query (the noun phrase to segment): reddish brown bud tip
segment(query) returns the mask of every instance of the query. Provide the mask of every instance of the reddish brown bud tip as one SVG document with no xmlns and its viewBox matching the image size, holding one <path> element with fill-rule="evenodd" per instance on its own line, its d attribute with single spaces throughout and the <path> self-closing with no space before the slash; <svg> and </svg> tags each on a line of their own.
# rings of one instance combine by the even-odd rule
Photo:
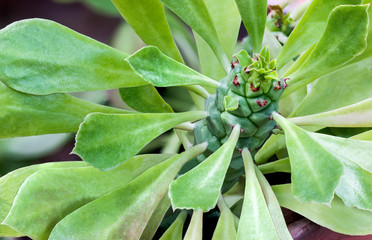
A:
<svg viewBox="0 0 372 240">
<path fill-rule="evenodd" d="M 240 130 L 240 133 L 244 132 L 244 129 L 242 127 Z"/>
<path fill-rule="evenodd" d="M 255 88 L 252 83 L 250 83 L 250 89 L 254 92 L 256 92 L 260 90 L 260 88 L 261 87 Z"/>
<path fill-rule="evenodd" d="M 268 117 L 268 119 L 273 120 L 273 116 L 272 115 Z"/>
<path fill-rule="evenodd" d="M 240 154 L 242 153 L 243 149 L 239 148 L 238 150 Z"/>
<path fill-rule="evenodd" d="M 250 73 L 250 69 L 249 71 L 247 66 L 244 70 L 245 73 L 248 74 Z"/>
<path fill-rule="evenodd" d="M 275 85 L 273 89 L 276 91 L 280 90 L 281 88 L 281 83 L 279 80 Z"/>
<path fill-rule="evenodd" d="M 289 85 L 285 82 L 288 80 L 289 80 L 289 78 L 285 78 L 283 79 L 284 85 L 283 89 L 284 88 L 285 90 L 288 86 Z"/>
<path fill-rule="evenodd" d="M 231 62 L 231 67 L 232 69 L 237 65 L 239 64 L 239 60 L 234 61 L 236 62 Z"/>
<path fill-rule="evenodd" d="M 257 100 L 256 102 L 260 107 L 264 107 L 268 102 L 267 100 Z"/>
<path fill-rule="evenodd" d="M 230 124 L 231 129 L 235 128 L 234 127 L 234 125 L 232 124 Z"/>
<path fill-rule="evenodd" d="M 240 81 L 239 83 L 238 78 L 236 74 L 233 80 L 233 84 L 238 87 L 240 87 Z"/>
</svg>

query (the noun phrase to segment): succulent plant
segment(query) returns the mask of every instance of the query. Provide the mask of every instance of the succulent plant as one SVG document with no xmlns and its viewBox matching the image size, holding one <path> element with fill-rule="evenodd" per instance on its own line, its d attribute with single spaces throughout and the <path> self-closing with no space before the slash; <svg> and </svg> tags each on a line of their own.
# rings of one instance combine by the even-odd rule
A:
<svg viewBox="0 0 372 240">
<path fill-rule="evenodd" d="M 203 239 L 203 219 L 210 223 L 210 218 L 219 218 L 214 231 L 209 235 L 204 231 L 204 238 L 221 239 L 292 239 L 285 222 L 280 206 L 290 209 L 329 229 L 345 234 L 364 235 L 372 233 L 372 145 L 371 52 L 370 0 L 313 0 L 283 46 L 270 31 L 266 30 L 267 0 L 190 0 L 151 0 L 145 1 L 113 0 L 115 6 L 144 42 L 149 45 L 130 55 L 82 35 L 55 22 L 39 19 L 22 20 L 0 30 L 0 99 L 3 105 L 0 111 L 0 138 L 7 138 L 57 133 L 76 132 L 74 152 L 84 161 L 39 164 L 19 169 L 0 178 L 0 236 L 12 237 L 27 235 L 34 239 L 153 239 Z M 174 40 L 163 8 L 172 11 L 193 30 L 201 64 L 201 72 L 187 66 Z M 72 96 L 66 93 L 118 88 L 122 98 L 131 109 L 123 109 L 94 104 Z M 194 104 L 191 110 L 176 113 L 157 91 L 162 87 L 182 87 L 189 92 Z M 173 128 L 165 144 L 167 150 L 161 153 L 139 154 L 145 146 Z M 240 50 L 233 54 L 242 20 L 248 32 L 252 51 Z M 290 172 L 291 182 L 270 186 L 264 174 Z M 271 135 L 276 125 L 281 129 Z"/>
</svg>

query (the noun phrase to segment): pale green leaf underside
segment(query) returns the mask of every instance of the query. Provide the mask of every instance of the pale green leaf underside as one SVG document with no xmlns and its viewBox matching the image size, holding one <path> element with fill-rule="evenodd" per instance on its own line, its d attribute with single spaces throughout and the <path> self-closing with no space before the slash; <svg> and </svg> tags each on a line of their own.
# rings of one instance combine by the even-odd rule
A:
<svg viewBox="0 0 372 240">
<path fill-rule="evenodd" d="M 235 0 L 239 9 L 240 14 L 242 18 L 244 25 L 247 30 L 249 35 L 252 42 L 253 48 L 254 53 L 259 53 L 261 49 L 262 45 L 262 40 L 264 35 L 266 18 L 267 12 L 267 0 Z"/>
<path fill-rule="evenodd" d="M 298 70 L 290 75 L 289 85 L 308 78 L 315 78 L 325 74 L 333 70 L 339 66 L 349 61 L 364 51 L 366 47 L 366 40 L 368 31 L 368 20 L 367 5 L 343 5 L 335 8 L 330 14 L 324 34 Z"/>
<path fill-rule="evenodd" d="M 175 13 L 207 42 L 215 54 L 223 68 L 227 71 L 229 67 L 229 63 L 222 46 L 219 41 L 218 36 L 211 17 L 204 2 L 200 0 L 161 0 L 167 7 Z"/>
<path fill-rule="evenodd" d="M 212 19 L 222 46 L 229 60 L 230 60 L 233 53 L 238 36 L 239 31 L 241 22 L 241 18 L 237 7 L 234 0 L 218 1 L 220 0 L 205 0 L 205 4 Z M 202 70 L 202 73 L 210 78 L 218 80 L 226 76 L 226 73 L 219 63 L 215 55 L 206 42 L 194 31 L 194 35 L 198 50 L 199 57 Z M 222 8 L 225 11 L 221 11 Z"/>
<path fill-rule="evenodd" d="M 280 54 L 277 60 L 277 64 L 278 68 L 282 67 L 288 62 L 301 53 L 317 42 L 321 37 L 326 27 L 328 17 L 331 11 L 336 7 L 340 5 L 351 4 L 360 4 L 363 2 L 360 0 L 334 0 L 330 1 L 318 0 L 313 0 L 311 4 L 308 8 L 298 24 L 289 37 Z"/>
<path fill-rule="evenodd" d="M 116 167 L 135 155 L 147 144 L 152 140 L 161 134 L 179 124 L 189 121 L 195 121 L 206 117 L 206 112 L 187 112 L 183 113 L 154 113 L 132 114 L 125 115 L 121 114 L 89 114 L 85 119 L 84 123 L 81 125 L 76 138 L 76 144 L 73 153 L 77 154 L 85 161 L 102 170 L 108 170 Z"/>
<path fill-rule="evenodd" d="M 240 216 L 239 225 L 237 233 L 237 240 L 246 240 L 250 239 L 255 240 L 263 240 L 270 239 L 274 240 L 279 238 L 276 232 L 274 223 L 272 221 L 270 213 L 266 204 L 265 198 L 261 189 L 258 179 L 257 179 L 252 159 L 250 153 L 247 149 L 244 149 L 242 153 L 244 163 L 245 167 L 246 181 L 242 211 Z"/>
<path fill-rule="evenodd" d="M 30 176 L 22 186 L 15 199 L 14 204 L 5 221 L 6 224 L 34 239 L 48 239 L 49 235 L 56 224 L 66 216 L 75 210 L 103 195 L 112 191 L 117 188 L 125 185 L 151 167 L 172 156 L 167 154 L 162 155 L 147 155 L 137 156 L 130 159 L 121 166 L 111 171 L 103 172 L 90 166 L 76 168 L 42 169 Z M 74 165 L 73 161 L 70 165 Z"/>
<path fill-rule="evenodd" d="M 13 202 L 17 194 L 19 189 L 26 179 L 33 174 L 38 171 L 42 169 L 58 168 L 75 167 L 85 167 L 88 165 L 83 162 L 60 162 L 56 163 L 49 163 L 30 166 L 18 169 L 0 178 L 0 190 L 1 188 L 0 197 L 0 222 L 2 222 L 8 214 L 13 204 Z M 7 232 L 10 231 L 8 227 L 4 225 L 0 225 L 0 236 L 7 236 Z M 16 235 L 10 235 L 14 237 Z"/>
<path fill-rule="evenodd" d="M 203 152 L 206 148 L 206 144 L 201 144 L 196 146 L 181 154 L 175 156 L 151 168 L 125 186 L 117 189 L 91 202 L 75 211 L 66 217 L 56 225 L 51 234 L 49 239 L 54 240 L 75 239 L 79 240 L 84 239 L 121 239 L 130 240 L 139 239 L 156 207 L 166 194 L 170 183 L 178 173 L 183 164 Z"/>
<path fill-rule="evenodd" d="M 351 207 L 355 206 L 362 209 L 372 210 L 372 162 L 370 161 L 372 153 L 372 142 L 352 139 L 348 139 L 321 134 L 308 132 L 290 123 L 278 114 L 274 114 L 275 119 L 283 129 L 285 133 L 291 168 L 292 175 L 293 193 L 300 201 L 308 202 L 325 203 L 330 204 L 333 198 L 335 193 L 344 200 L 345 204 Z"/>
<path fill-rule="evenodd" d="M 163 4 L 158 0 L 136 1 L 128 0 L 113 0 L 113 2 L 123 17 L 131 26 L 142 40 L 148 45 L 153 45 L 158 47 L 163 52 L 169 56 L 180 62 L 183 62 L 182 58 L 174 41 L 166 19 Z"/>
<path fill-rule="evenodd" d="M 372 57 L 370 57 L 355 63 L 348 65 L 337 70 L 322 77 L 311 87 L 312 91 L 310 91 L 295 111 L 291 115 L 291 117 L 302 116 L 324 112 L 332 110 L 354 104 L 371 97 L 372 89 Z"/>
<path fill-rule="evenodd" d="M 128 56 L 121 52 L 52 21 L 39 19 L 30 19 L 16 22 L 8 26 L 0 31 L 0 48 L 8 50 L 0 52 L 0 79 L 9 86 L 19 91 L 39 95 L 63 92 L 77 92 L 95 90 L 113 89 L 121 87 L 127 87 L 145 85 L 146 83 L 134 73 L 128 64 L 124 59 Z"/>
<path fill-rule="evenodd" d="M 209 78 L 182 64 L 165 55 L 157 48 L 153 46 L 149 46 L 143 48 L 126 59 L 135 72 L 140 76 L 146 81 L 155 86 L 160 87 L 178 86 L 195 85 L 200 85 L 212 87 L 218 87 L 219 83 L 214 80 Z"/>
<path fill-rule="evenodd" d="M 19 92 L 9 88 L 0 81 L 0 101 L 2 106 L 0 110 L 0 138 L 6 138 L 28 136 L 58 133 L 63 133 L 76 132 L 87 114 L 94 112 L 115 113 L 131 113 L 128 111 L 107 107 L 91 103 L 85 101 L 66 94 L 54 94 L 42 96 L 31 95 Z"/>
<path fill-rule="evenodd" d="M 289 121 L 297 125 L 323 126 L 334 127 L 372 127 L 372 98 L 369 98 L 358 103 L 330 111 L 311 115 L 304 116 L 300 117 L 290 118 Z"/>
<path fill-rule="evenodd" d="M 227 170 L 231 160 L 232 155 L 240 133 L 240 127 L 238 124 L 232 132 L 228 140 L 216 151 L 200 164 L 181 176 L 170 185 L 169 195 L 172 203 L 173 209 L 187 209 L 202 210 L 206 212 L 215 207 L 225 176 Z"/>
<path fill-rule="evenodd" d="M 334 198 L 329 206 L 322 204 L 311 202 L 300 202 L 292 193 L 290 184 L 285 185 L 277 185 L 272 187 L 281 206 L 287 208 L 300 214 L 320 225 L 340 233 L 351 235 L 363 235 L 372 234 L 372 212 L 346 206 L 340 198 L 336 197 Z"/>
<path fill-rule="evenodd" d="M 236 230 L 234 224 L 234 218 L 232 213 L 228 207 L 225 208 L 227 209 L 220 209 L 220 216 L 216 226 L 216 228 L 213 234 L 212 240 L 235 240 L 236 238 Z"/>
</svg>

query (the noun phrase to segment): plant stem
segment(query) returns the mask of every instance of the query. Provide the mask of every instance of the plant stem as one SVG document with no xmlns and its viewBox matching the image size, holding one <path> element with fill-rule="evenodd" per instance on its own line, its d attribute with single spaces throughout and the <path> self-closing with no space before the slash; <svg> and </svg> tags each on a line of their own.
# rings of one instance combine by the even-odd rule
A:
<svg viewBox="0 0 372 240">
<path fill-rule="evenodd" d="M 204 98 L 205 99 L 207 99 L 210 95 L 202 86 L 196 85 L 192 85 L 188 86 L 184 86 L 184 87 L 200 96 Z"/>
<path fill-rule="evenodd" d="M 194 129 L 194 124 L 193 124 L 189 122 L 185 122 L 185 123 L 180 124 L 174 127 L 174 128 L 186 131 L 193 131 Z"/>
<path fill-rule="evenodd" d="M 289 160 L 289 158 L 284 158 L 272 162 L 261 165 L 258 166 L 259 170 L 264 174 L 279 172 L 285 172 L 290 173 L 291 171 Z"/>
</svg>

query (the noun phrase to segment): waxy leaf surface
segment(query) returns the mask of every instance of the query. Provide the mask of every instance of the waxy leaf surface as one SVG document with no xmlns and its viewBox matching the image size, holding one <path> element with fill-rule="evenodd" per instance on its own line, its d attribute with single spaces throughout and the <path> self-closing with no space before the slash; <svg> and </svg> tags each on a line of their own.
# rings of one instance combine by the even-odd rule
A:
<svg viewBox="0 0 372 240">
<path fill-rule="evenodd" d="M 0 79 L 10 87 L 22 92 L 39 95 L 63 92 L 75 92 L 95 90 L 113 89 L 121 87 L 127 87 L 145 85 L 146 83 L 134 73 L 128 64 L 125 60 L 127 55 L 119 51 L 74 31 L 57 23 L 48 20 L 36 19 L 17 21 L 0 31 L 0 48 L 8 50 L 0 52 Z"/>
<path fill-rule="evenodd" d="M 31 95 L 19 92 L 12 89 L 0 82 L 0 101 L 2 105 L 0 109 L 0 138 L 6 138 L 58 133 L 63 133 L 76 132 L 87 114 L 94 112 L 117 113 L 131 113 L 128 111 L 107 107 L 91 103 L 85 101 L 66 94 L 54 94 L 42 96 Z"/>
<path fill-rule="evenodd" d="M 264 35 L 265 29 L 265 25 L 267 13 L 267 0 L 235 0 L 236 2 L 245 27 L 246 28 L 251 39 L 254 53 L 259 53 L 261 49 L 262 45 L 262 40 Z"/>
<path fill-rule="evenodd" d="M 103 172 L 90 166 L 76 168 L 42 169 L 30 176 L 20 189 L 14 202 L 13 206 L 4 222 L 8 225 L 34 239 L 48 239 L 49 235 L 56 224 L 66 216 L 75 210 L 103 195 L 110 192 L 119 187 L 124 186 L 136 177 L 151 167 L 172 156 L 167 154 L 162 155 L 145 155 L 133 157 L 119 167 L 111 171 Z M 25 212 L 32 213 L 25 215 Z"/>
<path fill-rule="evenodd" d="M 169 194 L 172 203 L 173 209 L 187 209 L 202 210 L 206 212 L 215 207 L 227 170 L 231 160 L 232 155 L 240 133 L 240 126 L 236 125 L 228 140 L 216 151 L 200 164 L 171 183 Z"/>
<path fill-rule="evenodd" d="M 0 178 L 0 222 L 3 222 L 6 217 L 11 209 L 15 198 L 21 186 L 27 178 L 41 169 L 62 168 L 82 167 L 86 167 L 88 165 L 83 162 L 59 162 L 55 163 L 49 163 L 34 165 L 18 169 Z M 0 235 L 3 236 L 12 236 L 12 237 L 24 235 L 26 233 L 17 234 L 17 232 L 2 224 L 0 226 Z"/>
<path fill-rule="evenodd" d="M 85 161 L 89 163 L 93 166 L 102 170 L 108 170 L 116 167 L 135 155 L 147 144 L 152 140 L 166 131 L 179 124 L 189 121 L 195 121 L 206 117 L 206 112 L 186 112 L 184 113 L 154 113 L 132 114 L 127 115 L 119 114 L 91 114 L 87 116 L 84 122 L 80 127 L 79 131 L 76 138 L 76 144 L 73 153 L 77 154 Z"/>
<path fill-rule="evenodd" d="M 218 36 L 211 17 L 203 0 L 161 0 L 166 6 L 176 14 L 187 24 L 205 40 L 209 45 L 213 51 L 224 69 L 229 69 L 229 63 L 222 46 L 219 41 Z"/>
<path fill-rule="evenodd" d="M 231 57 L 235 49 L 235 45 L 237 40 L 241 22 L 241 18 L 237 7 L 234 0 L 228 0 L 224 1 L 216 0 L 208 0 L 204 1 L 215 27 L 222 46 L 229 60 L 231 60 Z M 226 76 L 226 73 L 219 63 L 218 60 L 212 50 L 206 42 L 195 31 L 194 33 L 195 39 L 197 44 L 200 62 L 203 74 L 211 78 L 218 80 Z M 221 11 L 222 8 L 225 11 Z"/>
<path fill-rule="evenodd" d="M 367 43 L 366 41 L 368 30 L 368 12 L 367 14 L 368 5 L 343 5 L 335 8 L 330 14 L 324 34 L 314 48 L 307 58 L 298 70 L 289 76 L 291 78 L 288 82 L 289 85 L 308 78 L 315 78 L 323 75 L 335 69 L 339 66 L 349 61 L 364 51 Z"/>
<path fill-rule="evenodd" d="M 127 60 L 134 71 L 146 81 L 157 87 L 181 86 L 190 85 L 202 85 L 212 87 L 218 87 L 219 83 L 213 80 L 170 58 L 165 55 L 157 48 L 152 46 L 147 46 L 149 47 L 145 47 L 134 54 L 127 58 Z"/>
<path fill-rule="evenodd" d="M 234 222 L 234 217 L 231 211 L 224 201 L 222 195 L 220 195 L 218 202 L 218 206 L 220 210 L 220 216 L 213 234 L 212 240 L 235 240 L 236 238 L 236 230 Z"/>
<path fill-rule="evenodd" d="M 289 121 L 297 125 L 323 126 L 336 127 L 372 127 L 372 98 L 369 98 L 358 103 L 330 111 L 311 115 L 304 116 L 300 117 L 290 118 Z"/>
<path fill-rule="evenodd" d="M 163 52 L 169 56 L 182 63 L 182 58 L 174 41 L 167 22 L 165 15 L 163 4 L 158 0 L 135 1 L 127 0 L 113 0 L 113 2 L 121 14 L 124 18 L 131 26 L 145 43 L 148 45 L 152 45 L 156 46 Z"/>
<path fill-rule="evenodd" d="M 289 155 L 292 175 L 293 193 L 300 201 L 330 204 L 333 198 L 335 193 L 344 200 L 345 204 L 350 207 L 354 206 L 363 209 L 372 210 L 372 162 L 370 161 L 372 153 L 372 142 L 352 139 L 348 139 L 321 134 L 309 132 L 298 127 L 292 124 L 275 112 L 274 118 L 279 124 L 285 133 L 287 148 Z"/>
<path fill-rule="evenodd" d="M 274 226 L 270 213 L 266 204 L 265 198 L 262 191 L 256 175 L 252 159 L 250 153 L 247 149 L 244 149 L 242 153 L 245 167 L 246 181 L 242 211 L 240 216 L 239 225 L 237 233 L 237 240 L 247 239 L 258 240 L 275 239 L 279 239 Z"/>
<path fill-rule="evenodd" d="M 206 144 L 200 144 L 151 168 L 125 186 L 117 189 L 95 200 L 73 212 L 57 224 L 50 236 L 49 240 L 70 239 L 121 239 L 130 240 L 139 239 L 152 215 L 159 203 L 167 193 L 170 182 L 174 179 L 184 163 L 202 153 L 206 148 Z"/>
<path fill-rule="evenodd" d="M 372 212 L 355 208 L 351 208 L 345 205 L 341 199 L 337 197 L 334 198 L 329 206 L 322 204 L 311 202 L 300 202 L 292 193 L 291 184 L 286 184 L 284 185 L 276 185 L 272 187 L 275 194 L 281 206 L 287 208 L 300 214 L 320 225 L 337 232 L 349 235 L 363 235 L 372 234 Z"/>
<path fill-rule="evenodd" d="M 290 116 L 292 117 L 309 115 L 332 110 L 354 104 L 371 97 L 372 89 L 372 57 L 363 60 L 343 67 L 322 77 L 311 87 L 312 91 L 309 92 L 295 111 Z"/>
<path fill-rule="evenodd" d="M 328 17 L 331 11 L 336 7 L 340 5 L 353 4 L 360 4 L 363 2 L 360 0 L 334 0 L 330 1 L 318 0 L 313 0 L 311 4 L 306 11 L 304 15 L 289 37 L 283 48 L 283 50 L 280 54 L 277 60 L 277 64 L 278 68 L 282 67 L 288 62 L 314 44 L 319 41 L 326 28 Z"/>
</svg>

